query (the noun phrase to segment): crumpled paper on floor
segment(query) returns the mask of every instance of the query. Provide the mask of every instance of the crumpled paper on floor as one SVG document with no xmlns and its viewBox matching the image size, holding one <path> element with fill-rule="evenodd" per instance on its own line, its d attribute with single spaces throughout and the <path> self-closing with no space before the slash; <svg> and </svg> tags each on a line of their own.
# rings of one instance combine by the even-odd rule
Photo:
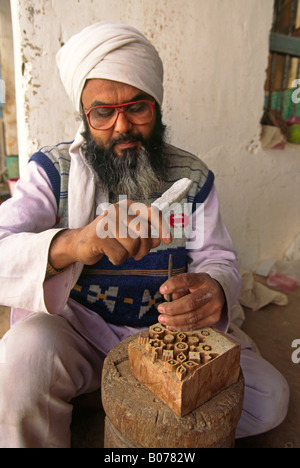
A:
<svg viewBox="0 0 300 468">
<path fill-rule="evenodd" d="M 270 289 L 264 285 L 254 279 L 253 273 L 243 270 L 239 270 L 242 278 L 242 286 L 238 300 L 241 305 L 251 309 L 251 310 L 256 311 L 262 308 L 271 303 L 284 306 L 288 304 L 288 298 L 285 294 L 275 290 Z"/>
<path fill-rule="evenodd" d="M 259 350 L 254 340 L 243 331 L 240 328 L 245 320 L 245 315 L 243 306 L 255 311 L 259 310 L 271 303 L 284 306 L 288 304 L 288 297 L 283 293 L 270 289 L 259 282 L 255 280 L 252 272 L 244 270 L 240 270 L 242 281 L 242 285 L 238 301 L 233 306 L 231 310 L 231 319 L 228 332 L 252 346 L 253 350 L 260 354 Z"/>
</svg>

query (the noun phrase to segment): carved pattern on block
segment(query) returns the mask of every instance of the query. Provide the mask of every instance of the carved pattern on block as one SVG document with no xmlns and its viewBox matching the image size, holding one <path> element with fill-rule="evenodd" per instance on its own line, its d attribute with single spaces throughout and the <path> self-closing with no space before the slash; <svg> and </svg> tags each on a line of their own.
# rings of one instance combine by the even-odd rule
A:
<svg viewBox="0 0 300 468">
<path fill-rule="evenodd" d="M 181 416 L 195 409 L 223 389 L 236 382 L 239 374 L 240 345 L 236 342 L 217 330 L 211 328 L 189 331 L 170 331 L 159 323 L 149 327 L 149 332 L 142 332 L 137 339 L 131 342 L 128 349 L 130 365 L 132 374 L 166 403 L 176 414 Z"/>
<path fill-rule="evenodd" d="M 161 359 L 168 362 L 168 357 L 172 362 L 166 368 L 174 372 L 178 379 L 181 381 L 196 370 L 199 366 L 205 364 L 218 356 L 217 352 L 212 353 L 212 346 L 206 343 L 207 338 L 211 334 L 209 330 L 200 330 L 185 332 L 168 330 L 159 323 L 149 327 L 149 338 L 138 336 L 139 343 L 145 343 L 148 352 L 151 356 L 152 362 L 155 353 L 155 361 Z M 175 358 L 179 365 L 185 363 L 184 369 L 174 365 Z"/>
</svg>

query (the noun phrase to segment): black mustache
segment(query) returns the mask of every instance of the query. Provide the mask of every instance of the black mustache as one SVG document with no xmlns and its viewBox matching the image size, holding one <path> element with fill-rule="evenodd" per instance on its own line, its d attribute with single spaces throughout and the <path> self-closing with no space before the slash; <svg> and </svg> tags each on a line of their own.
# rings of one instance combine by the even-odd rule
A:
<svg viewBox="0 0 300 468">
<path fill-rule="evenodd" d="M 142 144 L 146 143 L 144 142 L 144 138 L 140 135 L 134 135 L 131 134 L 127 135 L 121 135 L 118 137 L 113 139 L 110 143 L 110 148 L 108 149 L 112 149 L 116 144 L 120 144 L 130 142 L 141 142 Z"/>
</svg>

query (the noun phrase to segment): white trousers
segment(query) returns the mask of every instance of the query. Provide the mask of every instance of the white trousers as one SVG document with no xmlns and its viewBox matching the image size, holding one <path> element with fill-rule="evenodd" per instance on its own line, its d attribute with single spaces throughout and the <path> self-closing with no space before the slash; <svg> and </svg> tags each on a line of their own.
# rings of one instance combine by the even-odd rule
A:
<svg viewBox="0 0 300 468">
<path fill-rule="evenodd" d="M 76 314 L 76 306 L 68 307 L 64 315 L 33 314 L 10 329 L 0 342 L 0 448 L 69 448 L 71 439 L 70 428 L 72 413 L 71 400 L 78 395 L 96 390 L 100 387 L 101 371 L 104 358 L 107 352 L 122 339 L 131 334 L 132 330 L 121 327 L 109 327 L 99 316 L 92 315 L 95 324 L 101 322 L 101 327 L 91 327 L 87 333 L 84 316 Z M 289 390 L 286 381 L 276 369 L 250 349 L 242 349 L 241 364 L 245 379 L 245 392 L 243 412 L 236 431 L 236 437 L 246 437 L 267 431 L 281 423 L 286 416 L 289 397 Z"/>
</svg>

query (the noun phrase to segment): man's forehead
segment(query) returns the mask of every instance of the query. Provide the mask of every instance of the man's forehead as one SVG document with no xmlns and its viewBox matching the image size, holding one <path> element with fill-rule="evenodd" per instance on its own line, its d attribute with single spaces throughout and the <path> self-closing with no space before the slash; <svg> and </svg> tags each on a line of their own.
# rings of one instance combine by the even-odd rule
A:
<svg viewBox="0 0 300 468">
<path fill-rule="evenodd" d="M 90 108 L 97 105 L 114 104 L 120 104 L 126 102 L 142 99 L 153 99 L 148 94 L 137 88 L 128 84 L 110 80 L 96 78 L 96 79 L 87 80 L 82 95 L 82 103 L 85 108 Z"/>
</svg>

